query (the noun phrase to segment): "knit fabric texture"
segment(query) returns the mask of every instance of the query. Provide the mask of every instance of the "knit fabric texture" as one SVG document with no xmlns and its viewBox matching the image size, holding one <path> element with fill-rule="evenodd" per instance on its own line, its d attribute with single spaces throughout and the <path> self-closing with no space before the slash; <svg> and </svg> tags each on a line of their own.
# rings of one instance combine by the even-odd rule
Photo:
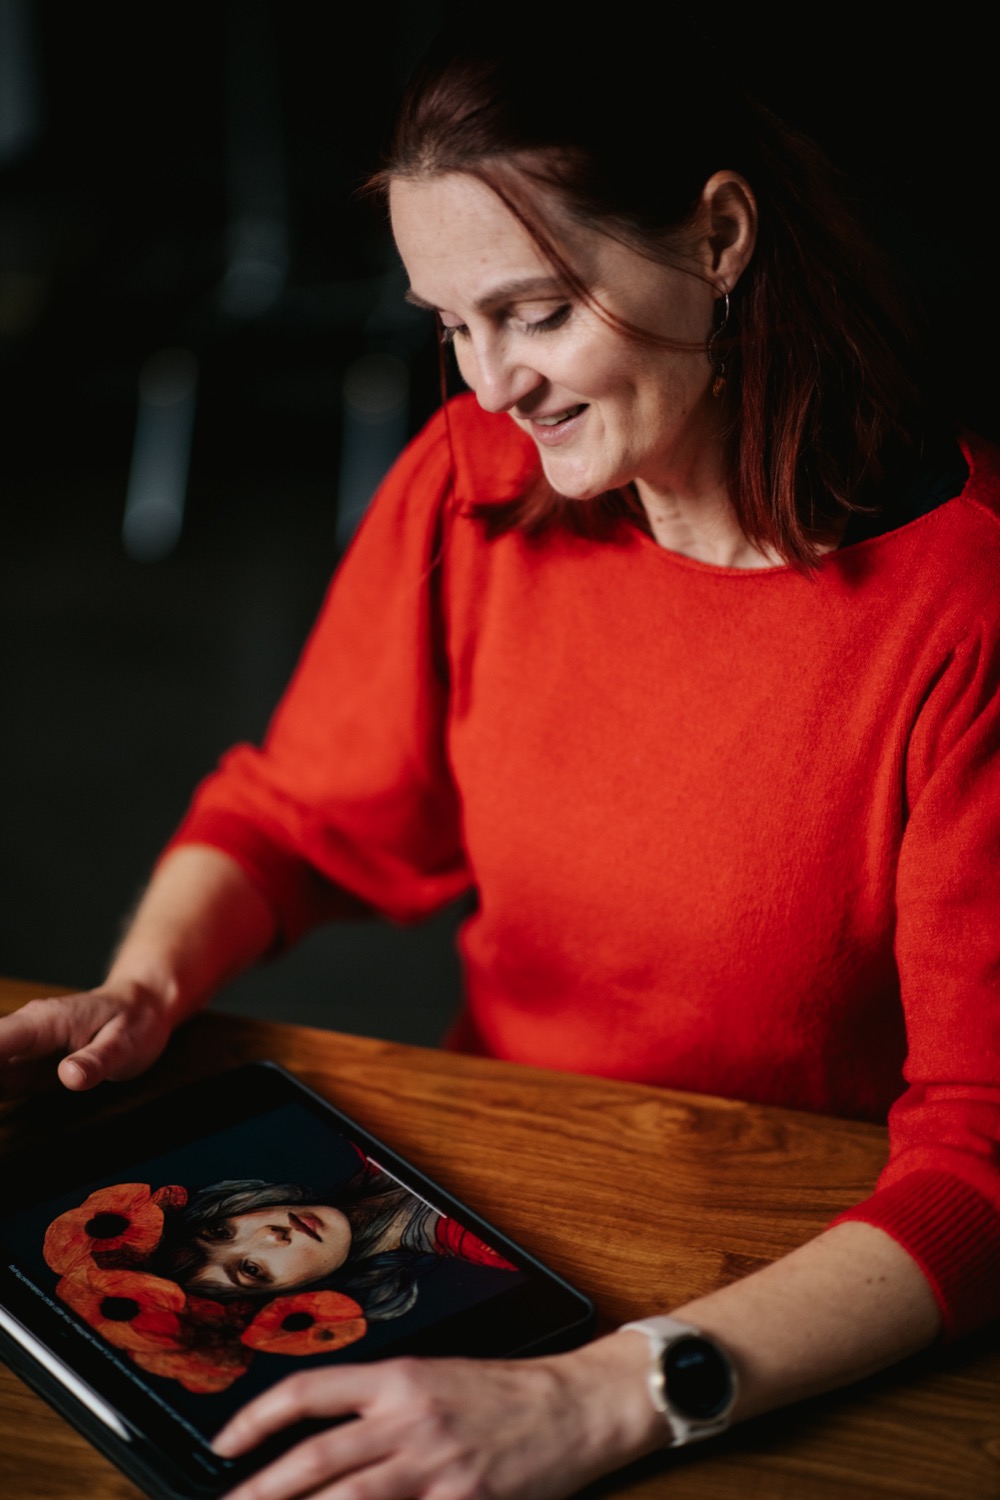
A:
<svg viewBox="0 0 1000 1500">
<path fill-rule="evenodd" d="M 826 555 L 812 577 L 783 566 L 751 570 L 709 566 L 665 550 L 627 520 L 599 541 L 557 525 L 533 537 L 514 529 L 491 539 L 474 508 L 515 499 L 539 478 L 534 448 L 508 418 L 487 415 L 465 396 L 437 415 L 391 471 L 347 555 L 263 747 L 237 746 L 202 786 L 174 842 L 208 843 L 232 855 L 271 905 L 285 941 L 361 903 L 402 922 L 420 918 L 471 886 L 478 902 L 461 935 L 468 998 L 450 1043 L 491 1056 L 891 1124 L 889 1162 L 872 1197 L 848 1213 L 890 1232 L 923 1267 L 953 1333 L 1000 1312 L 1000 483 L 1000 454 L 977 438 L 964 444 L 971 474 L 961 494 L 917 519 Z"/>
</svg>

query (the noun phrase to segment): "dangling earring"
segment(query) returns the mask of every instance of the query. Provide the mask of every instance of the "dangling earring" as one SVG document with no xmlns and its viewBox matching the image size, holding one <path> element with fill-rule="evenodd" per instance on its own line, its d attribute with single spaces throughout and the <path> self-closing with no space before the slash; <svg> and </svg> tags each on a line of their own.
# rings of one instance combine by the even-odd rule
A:
<svg viewBox="0 0 1000 1500">
<path fill-rule="evenodd" d="M 719 399 L 723 396 L 726 386 L 725 363 L 716 353 L 716 342 L 726 329 L 730 314 L 730 300 L 728 291 L 724 291 L 718 300 L 717 307 L 721 306 L 721 315 L 717 313 L 717 322 L 708 342 L 707 349 L 708 358 L 713 370 L 712 394 L 714 398 Z"/>
</svg>

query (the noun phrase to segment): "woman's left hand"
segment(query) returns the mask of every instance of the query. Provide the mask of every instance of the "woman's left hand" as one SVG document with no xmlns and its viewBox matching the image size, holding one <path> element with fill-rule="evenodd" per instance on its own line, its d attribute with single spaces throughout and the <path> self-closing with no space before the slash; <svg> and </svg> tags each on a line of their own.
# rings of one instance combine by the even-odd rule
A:
<svg viewBox="0 0 1000 1500">
<path fill-rule="evenodd" d="M 307 1496 L 322 1500 L 508 1500 L 558 1500 L 663 1442 L 664 1434 L 644 1381 L 648 1357 L 644 1339 L 613 1334 L 571 1354 L 517 1361 L 424 1360 L 404 1359 L 302 1372 L 279 1384 L 244 1408 L 216 1438 L 216 1449 L 229 1458 L 242 1454 L 270 1435 L 300 1420 L 356 1416 L 307 1439 L 234 1491 L 229 1500 L 286 1500 Z"/>
</svg>

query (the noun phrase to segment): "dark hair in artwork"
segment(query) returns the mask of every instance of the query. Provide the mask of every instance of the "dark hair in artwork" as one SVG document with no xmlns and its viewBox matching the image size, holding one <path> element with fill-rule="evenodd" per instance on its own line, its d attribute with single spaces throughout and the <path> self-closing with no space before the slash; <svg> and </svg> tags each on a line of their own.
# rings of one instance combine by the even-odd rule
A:
<svg viewBox="0 0 1000 1500">
<path fill-rule="evenodd" d="M 817 536 L 851 510 L 868 509 L 886 476 L 918 451 L 927 420 L 926 377 L 914 364 L 914 336 L 893 275 L 863 231 L 838 174 L 818 148 L 745 94 L 722 70 L 719 53 L 678 6 L 667 16 L 668 47 L 653 46 L 640 26 L 562 28 L 557 48 L 534 45 L 496 23 L 450 22 L 411 78 L 383 167 L 371 184 L 383 193 L 393 181 L 458 172 L 474 176 L 498 193 L 576 295 L 589 296 L 540 213 L 533 185 L 555 192 L 572 219 L 617 238 L 651 259 L 684 269 L 684 235 L 708 179 L 718 170 L 738 171 L 752 187 L 760 212 L 755 253 L 733 293 L 724 349 L 727 381 L 724 397 L 726 460 L 733 502 L 746 537 L 803 567 L 815 561 Z M 558 515 L 570 525 L 581 508 L 547 494 L 510 509 L 506 524 L 537 525 Z M 619 324 L 626 337 L 652 338 L 639 329 Z"/>
<path fill-rule="evenodd" d="M 306 1204 L 327 1204 L 341 1210 L 351 1222 L 352 1243 L 346 1262 L 332 1273 L 295 1291 L 334 1290 L 355 1298 L 369 1321 L 389 1320 L 405 1313 L 416 1302 L 418 1275 L 439 1262 L 436 1256 L 423 1250 L 419 1224 L 407 1224 L 401 1249 L 373 1253 L 372 1248 L 403 1210 L 411 1209 L 415 1220 L 433 1212 L 392 1180 L 363 1169 L 344 1187 L 331 1192 L 293 1183 L 269 1183 L 258 1179 L 228 1180 L 196 1190 L 186 1205 L 168 1213 L 155 1269 L 184 1286 L 189 1285 L 208 1261 L 204 1243 L 213 1229 L 238 1216 L 265 1209 Z M 219 1286 L 203 1294 L 217 1301 L 240 1301 L 274 1297 L 273 1286 L 256 1289 Z"/>
</svg>

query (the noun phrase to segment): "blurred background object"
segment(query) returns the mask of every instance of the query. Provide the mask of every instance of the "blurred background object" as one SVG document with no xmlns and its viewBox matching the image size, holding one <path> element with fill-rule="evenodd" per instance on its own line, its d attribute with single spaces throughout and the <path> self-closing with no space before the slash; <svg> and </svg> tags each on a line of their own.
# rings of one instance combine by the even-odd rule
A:
<svg viewBox="0 0 1000 1500">
<path fill-rule="evenodd" d="M 354 9 L 260 0 L 136 7 L 68 6 L 52 0 L 0 0 L 0 393 L 4 417 L 0 764 L 1 782 L 0 971 L 81 986 L 98 981 L 124 915 L 197 782 L 231 742 L 260 738 L 334 569 L 382 473 L 440 399 L 432 321 L 402 301 L 403 280 L 381 210 L 356 192 L 375 164 L 407 71 L 444 12 L 443 2 L 402 0 Z M 971 425 L 997 438 L 996 322 L 980 207 L 992 194 L 993 152 L 986 59 L 972 25 L 952 10 L 948 37 L 925 37 L 840 10 L 810 11 L 810 37 L 735 9 L 719 20 L 719 44 L 744 61 L 761 97 L 817 137 L 852 175 L 874 227 L 911 277 L 926 309 L 941 364 Z M 223 1006 L 431 1044 L 458 1000 L 453 909 L 418 931 L 362 923 L 313 935 L 299 950 L 229 988 Z M 532 22 L 505 13 L 497 23 L 526 26 L 526 44 L 559 47 Z"/>
</svg>

